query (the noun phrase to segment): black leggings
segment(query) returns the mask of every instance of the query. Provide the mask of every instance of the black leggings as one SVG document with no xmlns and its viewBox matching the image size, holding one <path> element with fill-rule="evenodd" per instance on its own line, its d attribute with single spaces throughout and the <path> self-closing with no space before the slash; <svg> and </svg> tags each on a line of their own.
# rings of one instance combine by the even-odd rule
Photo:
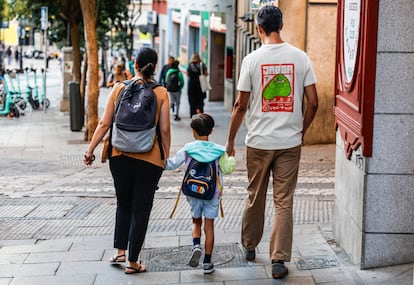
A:
<svg viewBox="0 0 414 285">
<path fill-rule="evenodd" d="M 128 260 L 132 262 L 137 262 L 144 240 L 153 203 L 154 194 L 163 170 L 162 168 L 147 162 L 121 155 L 111 158 L 109 162 L 110 169 L 113 178 L 117 200 L 116 221 L 114 239 L 114 248 L 128 250 Z"/>
</svg>

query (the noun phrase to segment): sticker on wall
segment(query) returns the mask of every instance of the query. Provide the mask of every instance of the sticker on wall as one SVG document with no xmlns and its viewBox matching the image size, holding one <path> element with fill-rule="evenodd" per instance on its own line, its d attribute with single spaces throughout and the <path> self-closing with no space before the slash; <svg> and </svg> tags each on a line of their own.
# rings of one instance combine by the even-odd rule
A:
<svg viewBox="0 0 414 285">
<path fill-rule="evenodd" d="M 73 66 L 73 62 L 71 61 L 66 61 L 64 64 L 64 72 L 67 73 L 72 73 Z"/>
</svg>

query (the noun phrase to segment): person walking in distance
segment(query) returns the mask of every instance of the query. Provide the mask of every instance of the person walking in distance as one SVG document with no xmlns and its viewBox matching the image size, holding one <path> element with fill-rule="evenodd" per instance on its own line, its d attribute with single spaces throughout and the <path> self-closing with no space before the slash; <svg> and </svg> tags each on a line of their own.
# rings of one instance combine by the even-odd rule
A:
<svg viewBox="0 0 414 285">
<path fill-rule="evenodd" d="M 7 51 L 6 49 L 7 61 L 7 62 L 10 67 L 12 60 L 12 56 L 13 50 L 12 52 L 11 46 L 8 46 Z"/>
<path fill-rule="evenodd" d="M 14 53 L 16 63 L 20 62 L 19 61 L 19 57 L 20 55 L 17 45 L 15 49 L 15 55 Z"/>
<path fill-rule="evenodd" d="M 181 97 L 182 88 L 184 87 L 184 80 L 182 72 L 179 69 L 179 60 L 174 60 L 171 65 L 171 68 L 167 72 L 165 81 L 167 90 L 170 96 L 170 104 L 172 109 L 175 113 L 175 117 L 174 120 L 178 121 L 182 119 L 179 116 L 180 103 Z"/>
<path fill-rule="evenodd" d="M 146 266 L 137 261 L 144 241 L 153 202 L 155 191 L 169 155 L 170 147 L 170 125 L 169 102 L 167 91 L 164 87 L 158 85 L 151 79 L 155 71 L 158 57 L 155 49 L 144 47 L 138 50 L 135 63 L 135 76 L 129 83 L 120 82 L 115 84 L 108 98 L 103 116 L 94 133 L 83 159 L 85 165 L 91 165 L 95 158 L 94 151 L 112 125 L 111 133 L 113 136 L 116 126 L 112 126 L 115 110 L 119 110 L 118 97 L 124 95 L 123 90 L 134 86 L 141 91 L 141 85 L 148 86 L 145 92 L 152 87 L 156 101 L 150 101 L 151 106 L 155 105 L 155 123 L 159 129 L 154 137 L 148 137 L 148 141 L 153 141 L 149 151 L 143 152 L 130 152 L 122 151 L 113 145 L 109 152 L 109 166 L 114 182 L 117 204 L 115 222 L 114 247 L 118 252 L 110 259 L 110 263 L 122 263 L 127 261 L 126 274 L 146 272 Z M 141 121 L 147 119 L 143 116 L 136 119 Z"/>
<path fill-rule="evenodd" d="M 281 10 L 274 6 L 264 6 L 257 12 L 256 23 L 262 46 L 248 55 L 243 59 L 237 88 L 238 94 L 231 117 L 226 147 L 227 154 L 231 155 L 235 154 L 234 143 L 235 137 L 246 114 L 247 135 L 245 139 L 246 145 L 246 162 L 248 179 L 247 198 L 243 213 L 241 241 L 246 260 L 255 260 L 255 249 L 262 238 L 264 225 L 266 194 L 271 173 L 273 186 L 274 214 L 270 236 L 270 257 L 272 265 L 272 278 L 282 278 L 288 274 L 288 270 L 284 263 L 290 261 L 291 257 L 293 228 L 292 208 L 293 204 L 293 196 L 297 181 L 303 137 L 314 118 L 318 105 L 318 98 L 315 85 L 316 79 L 308 56 L 302 51 L 283 41 L 280 34 L 283 26 L 283 19 Z M 305 106 L 303 97 L 307 101 Z"/>
<path fill-rule="evenodd" d="M 172 56 L 169 56 L 167 64 L 164 65 L 161 70 L 159 79 L 159 83 L 165 87 L 166 87 L 166 76 L 167 72 L 171 67 L 172 62 L 176 59 Z"/>
<path fill-rule="evenodd" d="M 201 60 L 199 53 L 194 53 L 191 58 L 190 63 L 187 69 L 187 74 L 189 79 L 188 82 L 188 99 L 190 107 L 190 117 L 197 113 L 204 113 L 204 100 L 207 94 L 203 92 L 201 88 L 199 76 L 202 74 L 208 76 L 207 67 Z"/>
<path fill-rule="evenodd" d="M 202 253 L 200 244 L 203 219 L 204 215 L 205 253 L 203 263 L 204 274 L 211 274 L 214 270 L 214 266 L 212 260 L 212 255 L 214 244 L 214 219 L 217 218 L 218 214 L 222 190 L 222 174 L 228 174 L 232 173 L 235 167 L 235 161 L 234 157 L 228 157 L 225 151 L 225 147 L 209 141 L 209 137 L 212 132 L 215 123 L 213 118 L 210 115 L 203 113 L 193 115 L 191 122 L 192 131 L 195 141 L 186 144 L 182 149 L 178 151 L 174 157 L 168 159 L 166 169 L 175 169 L 185 163 L 186 169 L 183 184 L 180 191 L 183 191 L 190 206 L 191 210 L 193 224 L 192 229 L 193 247 L 190 259 L 188 264 L 192 267 L 197 267 Z M 212 169 L 212 171 L 205 171 L 205 169 Z M 194 180 L 201 180 L 200 184 Z"/>
<path fill-rule="evenodd" d="M 119 82 L 131 79 L 132 77 L 128 70 L 125 69 L 124 65 L 120 62 L 118 63 L 117 63 L 115 68 L 114 71 L 110 73 L 107 80 L 106 87 L 111 88 L 109 87 L 113 87 L 117 82 Z"/>
</svg>

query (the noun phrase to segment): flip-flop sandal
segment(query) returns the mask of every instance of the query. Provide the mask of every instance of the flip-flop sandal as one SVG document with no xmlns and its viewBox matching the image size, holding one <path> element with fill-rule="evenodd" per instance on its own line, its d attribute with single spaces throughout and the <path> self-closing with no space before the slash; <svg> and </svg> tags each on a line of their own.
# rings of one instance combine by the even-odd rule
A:
<svg viewBox="0 0 414 285">
<path fill-rule="evenodd" d="M 125 262 L 126 260 L 126 255 L 124 254 L 120 255 L 118 255 L 110 258 L 109 262 L 112 263 L 116 263 Z M 125 259 L 122 258 L 125 257 Z"/>
<path fill-rule="evenodd" d="M 146 270 L 145 266 L 141 265 L 137 268 L 129 266 L 126 267 L 125 274 L 133 274 L 146 272 Z"/>
</svg>

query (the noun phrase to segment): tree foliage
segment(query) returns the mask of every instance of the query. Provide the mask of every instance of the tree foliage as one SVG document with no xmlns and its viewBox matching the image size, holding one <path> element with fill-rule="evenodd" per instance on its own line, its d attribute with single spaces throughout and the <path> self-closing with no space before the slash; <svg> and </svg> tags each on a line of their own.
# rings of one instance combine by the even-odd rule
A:
<svg viewBox="0 0 414 285">
<path fill-rule="evenodd" d="M 126 50 L 126 56 L 129 57 L 131 56 L 133 48 L 133 37 L 132 33 L 133 23 L 132 18 L 136 16 L 141 14 L 142 1 L 134 1 L 139 3 L 135 5 L 131 4 L 132 0 L 122 0 L 114 1 L 102 0 L 100 12 L 99 19 L 101 19 L 99 23 L 108 25 L 106 31 L 110 32 L 110 44 L 114 49 L 118 49 L 122 48 Z"/>
<path fill-rule="evenodd" d="M 98 46 L 105 50 L 116 47 L 125 49 L 128 59 L 132 53 L 133 43 L 132 29 L 134 24 L 131 18 L 141 14 L 142 1 L 138 1 L 138 5 L 134 5 L 135 9 L 132 14 L 128 14 L 131 0 L 42 0 L 35 1 L 28 0 L 9 0 L 11 16 L 30 23 L 32 27 L 40 27 L 41 6 L 48 6 L 49 22 L 51 26 L 49 30 L 49 39 L 59 46 L 73 46 L 73 80 L 81 83 L 81 93 L 84 99 L 86 87 L 88 96 L 87 109 L 87 139 L 90 139 L 96 127 L 98 120 L 97 108 L 99 92 L 98 83 L 99 66 L 98 61 Z M 87 66 L 83 69 L 85 74 L 81 74 L 81 46 L 86 46 L 85 62 Z M 86 72 L 88 72 L 88 86 L 82 83 L 86 83 Z M 2 1 L 7 0 L 0 0 L 0 9 Z"/>
<path fill-rule="evenodd" d="M 40 0 L 36 1 L 28 0 L 9 0 L 10 14 L 11 18 L 16 18 L 23 19 L 31 24 L 35 27 L 40 27 L 40 15 L 42 6 L 48 6 L 49 20 L 53 26 L 49 34 L 49 39 L 55 43 L 60 47 L 64 46 L 71 45 L 68 26 L 72 18 L 76 23 L 80 23 L 79 28 L 80 34 L 83 34 L 83 26 L 82 17 L 79 0 Z M 97 39 L 100 47 L 107 49 L 111 47 L 121 47 L 126 49 L 129 55 L 132 49 L 132 36 L 130 31 L 133 24 L 128 14 L 128 6 L 132 0 L 97 0 L 96 3 L 97 26 L 96 24 Z M 141 13 L 140 9 L 141 5 L 140 3 L 130 16 L 134 16 Z M 7 0 L 0 0 L 0 8 L 3 2 L 6 3 Z M 0 20 L 1 20 L 1 12 L 6 9 L 0 9 Z M 81 37 L 81 46 L 85 46 Z M 112 36 L 108 37 L 109 32 Z"/>
<path fill-rule="evenodd" d="M 4 20 L 5 22 L 8 12 L 7 6 L 8 7 L 6 4 L 6 0 L 0 0 L 0 24 L 3 23 Z"/>
</svg>

